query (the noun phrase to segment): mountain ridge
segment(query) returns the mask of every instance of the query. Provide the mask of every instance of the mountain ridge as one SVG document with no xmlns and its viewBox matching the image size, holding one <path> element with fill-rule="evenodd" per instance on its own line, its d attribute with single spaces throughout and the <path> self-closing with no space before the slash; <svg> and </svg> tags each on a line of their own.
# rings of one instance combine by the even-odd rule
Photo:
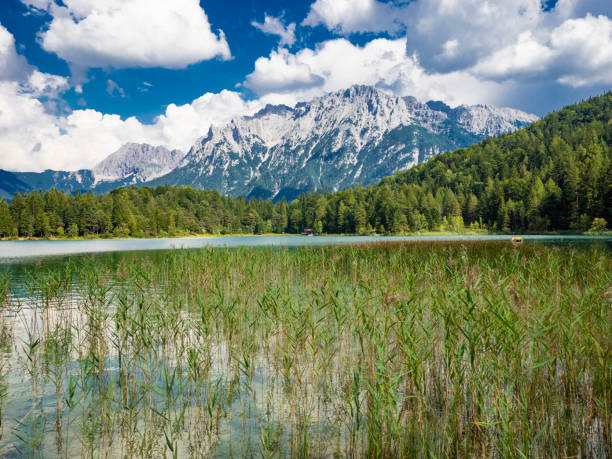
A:
<svg viewBox="0 0 612 459">
<path fill-rule="evenodd" d="M 269 104 L 253 115 L 236 117 L 224 126 L 212 126 L 186 153 L 161 146 L 127 143 L 91 169 L 68 172 L 47 170 L 41 173 L 5 172 L 11 179 L 0 182 L 0 196 L 9 197 L 16 191 L 57 188 L 72 192 L 79 190 L 100 193 L 122 186 L 188 185 L 199 189 L 215 189 L 223 194 L 271 199 L 292 199 L 304 191 L 329 189 L 334 191 L 352 186 L 357 183 L 372 184 L 398 171 L 408 169 L 442 152 L 468 146 L 484 138 L 515 130 L 537 120 L 536 116 L 513 109 L 480 105 L 451 107 L 440 101 L 421 102 L 412 96 L 402 97 L 391 95 L 371 86 L 358 85 L 297 104 L 293 107 Z"/>
<path fill-rule="evenodd" d="M 283 197 L 291 198 L 304 191 L 327 189 L 337 190 L 351 186 L 360 181 L 365 184 L 375 183 L 386 176 L 420 163 L 441 152 L 470 145 L 486 137 L 512 131 L 535 121 L 537 117 L 517 110 L 480 105 L 451 108 L 445 104 L 445 111 L 436 110 L 412 97 L 391 96 L 371 86 L 354 86 L 291 107 L 268 105 L 254 115 L 234 118 L 224 126 L 212 126 L 206 135 L 197 140 L 185 156 L 180 167 L 165 176 L 150 182 L 152 186 L 163 184 L 176 185 L 187 184 L 195 188 L 216 189 L 225 194 L 251 196 L 276 199 Z"/>
<path fill-rule="evenodd" d="M 118 150 L 107 157 L 92 169 L 95 179 L 95 184 L 102 182 L 109 182 L 119 180 L 131 180 L 135 183 L 145 182 L 167 174 L 178 166 L 186 154 L 177 149 L 171 150 L 163 146 L 152 146 L 147 144 L 127 143 Z"/>
</svg>

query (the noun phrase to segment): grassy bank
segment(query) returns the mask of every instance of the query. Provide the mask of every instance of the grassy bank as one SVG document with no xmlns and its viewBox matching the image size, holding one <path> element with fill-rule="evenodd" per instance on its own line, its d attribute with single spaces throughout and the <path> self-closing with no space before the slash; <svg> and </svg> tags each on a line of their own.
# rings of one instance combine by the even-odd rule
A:
<svg viewBox="0 0 612 459">
<path fill-rule="evenodd" d="M 292 249 L 216 249 L 128 255 L 119 258 L 83 257 L 57 265 L 33 267 L 17 279 L 2 278 L 0 296 L 5 308 L 18 308 L 20 313 L 3 315 L 3 340 L 12 366 L 2 368 L 6 377 L 12 371 L 25 376 L 19 391 L 9 385 L 3 396 L 4 405 L 14 404 L 19 392 L 24 407 L 18 425 L 5 416 L 1 453 L 6 454 L 19 448 L 29 454 L 139 457 L 229 455 L 321 457 L 518 457 L 604 457 L 610 454 L 611 392 L 612 257 L 608 251 L 477 242 L 473 243 L 412 243 Z M 18 322 L 30 324 L 20 337 Z"/>
</svg>

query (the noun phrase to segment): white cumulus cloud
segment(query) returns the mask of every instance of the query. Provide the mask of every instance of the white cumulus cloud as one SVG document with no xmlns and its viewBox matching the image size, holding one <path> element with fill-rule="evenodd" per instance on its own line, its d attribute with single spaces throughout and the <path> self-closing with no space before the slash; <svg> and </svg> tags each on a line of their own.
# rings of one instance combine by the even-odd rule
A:
<svg viewBox="0 0 612 459">
<path fill-rule="evenodd" d="M 447 72 L 467 69 L 492 53 L 516 41 L 521 34 L 531 31 L 538 31 L 544 19 L 557 13 L 543 13 L 540 0 L 418 0 L 404 7 L 407 31 L 407 49 L 409 53 L 417 53 L 424 67 L 439 72 Z"/>
<path fill-rule="evenodd" d="M 129 67 L 161 67 L 179 69 L 195 63 L 217 57 L 228 60 L 231 56 L 229 46 L 222 31 L 214 32 L 205 13 L 196 0 L 64 0 L 61 4 L 49 0 L 21 0 L 32 7 L 47 10 L 53 19 L 39 37 L 42 46 L 46 51 L 53 52 L 71 64 L 73 71 L 102 67 L 124 68 Z"/>
<path fill-rule="evenodd" d="M 102 150 L 120 145 L 135 135 L 143 135 L 141 124 L 134 118 L 123 121 L 117 115 L 104 115 L 93 110 L 77 110 L 66 116 L 56 116 L 47 112 L 43 104 L 30 94 L 24 92 L 17 82 L 2 82 L 0 88 L 0 168 L 11 170 L 23 170 L 40 171 L 48 168 L 55 169 L 67 169 L 71 170 L 91 165 L 105 156 Z"/>
<path fill-rule="evenodd" d="M 312 54 L 309 49 L 301 51 L 296 55 L 291 53 L 285 49 L 272 52 L 268 58 L 263 57 L 258 59 L 255 63 L 255 70 L 247 76 L 245 86 L 260 94 L 275 92 L 283 93 L 287 92 L 304 90 L 308 88 L 320 86 L 324 83 L 324 79 L 313 71 L 309 64 L 308 54 Z"/>
<path fill-rule="evenodd" d="M 246 102 L 239 93 L 225 90 L 215 94 L 208 92 L 191 103 L 179 106 L 172 104 L 150 124 L 141 123 L 135 116 L 124 119 L 115 114 L 105 114 L 91 109 L 75 110 L 65 114 L 58 114 L 55 103 L 58 96 L 70 86 L 66 77 L 43 73 L 28 65 L 24 58 L 16 53 L 13 36 L 0 23 L 0 63 L 8 63 L 12 66 L 0 67 L 0 152 L 0 168 L 9 170 L 40 171 L 45 169 L 72 170 L 92 167 L 126 142 L 143 142 L 187 150 L 197 138 L 206 134 L 211 124 L 225 124 L 232 116 L 252 113 L 262 107 L 259 101 Z M 110 83 L 109 88 L 113 94 L 119 90 Z"/>
<path fill-rule="evenodd" d="M 538 41 L 529 30 L 520 35 L 515 43 L 502 49 L 483 59 L 474 66 L 474 72 L 491 77 L 501 77 L 505 78 L 524 73 L 534 74 L 546 70 L 549 66 L 554 57 L 551 49 Z"/>
<path fill-rule="evenodd" d="M 609 17 L 602 15 L 595 17 L 587 13 L 586 18 L 568 20 L 552 31 L 550 42 L 550 46 L 556 56 L 555 64 L 558 70 L 558 77 L 560 82 L 575 87 L 596 84 L 612 84 L 612 21 Z"/>
<path fill-rule="evenodd" d="M 45 97 L 50 99 L 54 99 L 64 92 L 69 89 L 68 79 L 61 76 L 43 73 L 35 69 L 27 78 L 27 82 L 24 86 L 25 90 L 29 90 L 36 97 Z"/>
<path fill-rule="evenodd" d="M 396 7 L 391 4 L 373 0 L 316 0 L 311 6 L 309 13 L 302 24 L 313 27 L 323 25 L 332 30 L 345 34 L 360 32 L 397 32 L 403 28 L 403 19 L 406 9 L 401 7 Z"/>
<path fill-rule="evenodd" d="M 152 124 L 144 124 L 134 117 L 123 119 L 118 115 L 102 113 L 91 109 L 75 110 L 66 115 L 56 115 L 48 111 L 42 102 L 16 82 L 0 82 L 0 168 L 9 170 L 40 171 L 45 169 L 70 170 L 92 167 L 122 145 L 129 142 L 141 142 L 181 149 L 185 151 L 200 137 L 206 134 L 211 125 L 224 124 L 233 116 L 252 113 L 262 107 L 258 102 L 247 102 L 237 92 L 227 91 L 205 94 L 191 103 L 179 106 L 172 104 L 167 107 L 165 113 L 156 118 Z"/>
<path fill-rule="evenodd" d="M 29 71 L 29 67 L 24 57 L 16 53 L 14 37 L 5 27 L 0 24 L 0 80 L 10 80 L 23 78 Z"/>
<path fill-rule="evenodd" d="M 602 15 L 597 17 L 587 14 L 585 18 L 569 19 L 552 30 L 550 34 L 539 40 L 529 32 L 520 35 L 516 42 L 494 53 L 476 64 L 473 70 L 478 74 L 501 79 L 518 78 L 526 75 L 543 76 L 569 86 L 577 87 L 598 84 L 612 84 L 612 19 Z"/>
<path fill-rule="evenodd" d="M 406 44 L 404 39 L 378 39 L 370 41 L 364 46 L 355 45 L 345 39 L 334 39 L 323 43 L 314 49 L 304 49 L 294 54 L 286 50 L 272 51 L 269 57 L 262 57 L 256 61 L 254 71 L 246 77 L 245 86 L 256 92 L 264 102 L 290 104 L 358 84 L 372 85 L 387 89 L 399 95 L 411 95 L 423 100 L 434 99 L 442 99 L 451 104 L 487 102 L 492 103 L 499 102 L 506 92 L 498 83 L 479 79 L 465 72 L 453 72 L 445 74 L 425 72 L 416 57 L 406 55 Z"/>
<path fill-rule="evenodd" d="M 285 26 L 281 18 L 270 16 L 266 14 L 264 18 L 264 22 L 262 23 L 255 21 L 251 23 L 254 27 L 267 34 L 276 35 L 280 37 L 279 46 L 287 46 L 291 47 L 296 41 L 295 31 L 296 27 L 296 23 L 291 23 Z"/>
<path fill-rule="evenodd" d="M 254 113 L 263 107 L 261 101 L 246 101 L 238 92 L 224 90 L 218 93 L 206 93 L 188 104 L 180 105 L 170 104 L 166 109 L 165 113 L 156 118 L 152 128 L 159 140 L 154 143 L 182 149 L 185 151 L 200 137 L 207 134 L 210 125 L 222 125 L 230 121 L 232 117 L 239 115 L 246 115 Z"/>
<path fill-rule="evenodd" d="M 612 84 L 612 2 L 608 0 L 559 0 L 552 9 L 544 11 L 541 0 L 417 0 L 410 2 L 384 2 L 376 0 L 315 0 L 303 24 L 310 26 L 323 25 L 332 31 L 347 35 L 360 32 L 373 32 L 406 33 L 406 54 L 418 58 L 419 65 L 429 73 L 450 75 L 457 72 L 470 74 L 477 79 L 509 81 L 513 84 L 529 84 L 536 79 L 573 87 Z"/>
</svg>

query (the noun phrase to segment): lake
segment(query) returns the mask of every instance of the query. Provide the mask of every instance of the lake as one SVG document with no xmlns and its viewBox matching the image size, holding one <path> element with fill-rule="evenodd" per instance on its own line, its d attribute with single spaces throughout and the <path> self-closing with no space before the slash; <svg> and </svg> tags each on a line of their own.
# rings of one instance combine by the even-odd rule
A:
<svg viewBox="0 0 612 459">
<path fill-rule="evenodd" d="M 523 244 L 513 244 L 507 236 L 352 237 L 248 236 L 238 237 L 65 241 L 0 241 L 0 456 L 5 457 L 224 457 L 415 457 L 474 456 L 501 457 L 517 455 L 605 457 L 610 413 L 598 407 L 611 405 L 605 349 L 611 324 L 612 237 L 556 236 L 523 236 Z"/>
<path fill-rule="evenodd" d="M 280 246 L 293 247 L 367 243 L 374 242 L 413 241 L 509 241 L 512 236 L 500 235 L 460 236 L 316 236 L 312 237 L 298 236 L 249 236 L 186 238 L 94 240 L 18 241 L 0 241 L 0 263 L 10 262 L 20 258 L 55 256 L 89 253 L 175 249 L 190 249 L 210 247 L 237 247 Z M 528 243 L 561 244 L 577 244 L 581 245 L 598 244 L 612 244 L 612 236 L 569 236 L 547 235 L 524 235 L 523 240 Z"/>
</svg>

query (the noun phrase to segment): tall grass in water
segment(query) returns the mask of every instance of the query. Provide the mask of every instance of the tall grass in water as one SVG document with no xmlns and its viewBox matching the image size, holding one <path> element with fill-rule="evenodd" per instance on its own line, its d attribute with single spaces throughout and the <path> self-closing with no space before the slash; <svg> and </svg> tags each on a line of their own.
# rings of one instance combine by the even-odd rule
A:
<svg viewBox="0 0 612 459">
<path fill-rule="evenodd" d="M 0 441 L 2 441 L 4 435 L 3 410 L 5 399 L 7 395 L 7 386 L 5 381 L 9 364 L 7 355 L 11 348 L 13 332 L 12 325 L 9 319 L 11 315 L 10 304 L 11 290 L 10 292 L 11 277 L 6 271 L 0 274 Z"/>
<path fill-rule="evenodd" d="M 58 275 L 38 276 L 29 299 L 40 306 L 40 332 L 24 350 L 20 365 L 30 370 L 34 401 L 51 393 L 57 405 L 53 411 L 43 410 L 44 422 L 56 424 L 56 447 L 45 455 L 99 457 L 202 457 L 207 455 L 329 457 L 508 457 L 610 457 L 611 448 L 610 365 L 612 300 L 612 258 L 609 251 L 491 243 L 405 243 L 362 246 L 289 249 L 212 249 L 125 256 L 115 265 L 102 257 L 81 259 Z M 5 436 L 2 444 L 18 444 Z"/>
</svg>

